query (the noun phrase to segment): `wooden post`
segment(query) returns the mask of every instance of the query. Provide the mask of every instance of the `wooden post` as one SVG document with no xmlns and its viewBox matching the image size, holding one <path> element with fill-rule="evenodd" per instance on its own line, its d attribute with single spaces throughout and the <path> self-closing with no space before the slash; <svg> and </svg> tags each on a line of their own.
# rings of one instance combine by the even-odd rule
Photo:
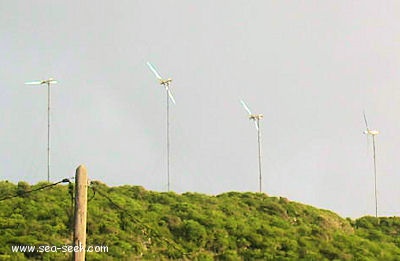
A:
<svg viewBox="0 0 400 261">
<path fill-rule="evenodd" d="M 87 173 L 86 169 L 84 165 L 80 165 L 76 170 L 75 180 L 76 184 L 75 191 L 75 200 L 74 237 L 74 256 L 73 261 L 85 261 L 86 237 L 86 229 L 87 207 L 87 192 L 88 184 Z"/>
</svg>

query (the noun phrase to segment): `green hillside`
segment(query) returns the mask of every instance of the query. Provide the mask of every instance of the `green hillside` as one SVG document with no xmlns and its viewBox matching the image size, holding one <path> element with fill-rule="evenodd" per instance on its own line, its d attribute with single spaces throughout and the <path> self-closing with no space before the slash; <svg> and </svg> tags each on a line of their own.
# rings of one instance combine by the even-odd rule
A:
<svg viewBox="0 0 400 261">
<path fill-rule="evenodd" d="M 356 220 L 344 219 L 332 212 L 293 202 L 281 197 L 270 197 L 266 194 L 229 192 L 214 196 L 192 193 L 176 194 L 172 192 L 166 193 L 148 191 L 139 186 L 109 187 L 99 182 L 94 182 L 89 189 L 87 240 L 88 245 L 108 246 L 108 253 L 87 253 L 87 260 L 168 260 L 172 259 L 187 260 L 383 260 L 400 260 L 400 218 L 396 217 L 363 217 Z M 12 253 L 11 245 L 62 246 L 71 244 L 71 188 L 67 185 L 58 185 L 31 192 L 50 183 L 40 183 L 32 186 L 24 182 L 14 184 L 3 181 L 0 185 L 0 260 L 70 260 L 71 253 Z"/>
</svg>

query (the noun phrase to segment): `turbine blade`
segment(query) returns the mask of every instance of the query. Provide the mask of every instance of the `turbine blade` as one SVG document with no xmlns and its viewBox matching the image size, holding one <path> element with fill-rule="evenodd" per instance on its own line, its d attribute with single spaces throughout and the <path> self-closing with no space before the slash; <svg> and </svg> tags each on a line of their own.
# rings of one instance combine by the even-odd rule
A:
<svg viewBox="0 0 400 261">
<path fill-rule="evenodd" d="M 42 81 L 33 81 L 31 82 L 26 82 L 23 84 L 30 85 L 38 85 L 42 84 Z"/>
<path fill-rule="evenodd" d="M 148 62 L 146 63 L 149 68 L 153 73 L 159 80 L 162 80 L 162 78 L 155 68 L 154 67 L 150 62 Z"/>
<path fill-rule="evenodd" d="M 259 129 L 259 125 L 258 127 L 257 121 L 254 120 L 255 126 L 258 132 Z"/>
<path fill-rule="evenodd" d="M 243 100 L 240 100 L 241 103 L 244 108 L 248 113 L 250 116 L 252 114 L 250 110 Z"/>
<path fill-rule="evenodd" d="M 170 99 L 173 103 L 174 104 L 176 104 L 175 100 L 171 92 L 167 86 L 165 86 L 167 92 Z"/>
<path fill-rule="evenodd" d="M 369 129 L 366 116 L 365 111 L 363 111 L 364 121 L 365 121 L 366 129 L 369 130 Z"/>
</svg>

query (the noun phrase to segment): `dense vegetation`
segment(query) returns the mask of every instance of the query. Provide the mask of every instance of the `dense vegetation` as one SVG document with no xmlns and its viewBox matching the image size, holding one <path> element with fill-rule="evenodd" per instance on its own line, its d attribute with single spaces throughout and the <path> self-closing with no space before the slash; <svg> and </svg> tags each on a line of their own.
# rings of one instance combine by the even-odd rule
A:
<svg viewBox="0 0 400 261">
<path fill-rule="evenodd" d="M 196 193 L 186 193 L 179 195 L 172 192 L 166 193 L 147 191 L 141 186 L 130 186 L 110 187 L 95 181 L 89 189 L 87 245 L 108 245 L 108 253 L 87 253 L 87 260 L 135 260 L 139 259 L 158 260 L 178 259 L 183 260 L 372 260 L 400 260 L 400 218 L 396 217 L 363 217 L 357 220 L 343 219 L 334 213 L 298 203 L 279 197 L 270 197 L 265 194 L 229 192 L 214 197 Z M 71 222 L 72 218 L 71 187 L 67 185 L 59 185 L 30 193 L 34 189 L 39 188 L 49 183 L 40 183 L 32 186 L 21 181 L 17 185 L 4 181 L 0 183 L 0 260 L 24 260 L 28 259 L 51 260 L 70 260 L 71 253 L 12 253 L 11 245 L 54 245 L 59 246 L 71 244 Z M 16 197 L 1 200 L 12 195 Z"/>
</svg>

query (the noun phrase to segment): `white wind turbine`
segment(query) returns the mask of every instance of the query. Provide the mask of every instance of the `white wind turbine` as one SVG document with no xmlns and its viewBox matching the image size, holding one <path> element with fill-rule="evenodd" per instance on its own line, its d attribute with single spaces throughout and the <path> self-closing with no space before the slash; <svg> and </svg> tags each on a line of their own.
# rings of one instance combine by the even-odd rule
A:
<svg viewBox="0 0 400 261">
<path fill-rule="evenodd" d="M 48 106 L 47 110 L 48 114 L 48 124 L 47 143 L 47 181 L 50 182 L 50 102 L 51 98 L 50 91 L 51 88 L 50 87 L 51 84 L 56 84 L 57 82 L 55 79 L 51 78 L 48 79 L 39 81 L 27 82 L 25 82 L 25 84 L 30 85 L 42 85 L 46 84 L 47 86 L 47 94 Z"/>
<path fill-rule="evenodd" d="M 262 176 L 261 157 L 261 136 L 260 125 L 260 121 L 263 117 L 263 114 L 252 114 L 252 113 L 246 104 L 243 100 L 240 100 L 241 103 L 244 108 L 248 113 L 249 117 L 249 119 L 254 121 L 256 129 L 257 129 L 258 141 L 258 146 L 259 172 L 259 191 L 261 194 L 262 190 Z"/>
<path fill-rule="evenodd" d="M 374 186 L 375 204 L 375 216 L 378 217 L 378 208 L 377 189 L 377 177 L 376 158 L 376 153 L 375 136 L 379 134 L 379 131 L 369 129 L 365 112 L 363 112 L 364 119 L 366 127 L 366 130 L 363 131 L 364 134 L 367 135 L 367 140 L 370 135 L 372 137 L 373 147 L 373 154 L 374 174 Z"/>
<path fill-rule="evenodd" d="M 170 141 L 169 122 L 169 105 L 170 99 L 174 105 L 175 104 L 175 100 L 170 90 L 170 84 L 172 81 L 171 77 L 166 79 L 161 77 L 160 75 L 153 65 L 149 62 L 146 63 L 146 64 L 156 77 L 159 81 L 160 85 L 164 86 L 164 87 L 166 91 L 166 124 L 167 124 L 166 128 L 167 144 L 166 143 L 167 151 L 167 190 L 169 193 L 170 189 Z"/>
</svg>

